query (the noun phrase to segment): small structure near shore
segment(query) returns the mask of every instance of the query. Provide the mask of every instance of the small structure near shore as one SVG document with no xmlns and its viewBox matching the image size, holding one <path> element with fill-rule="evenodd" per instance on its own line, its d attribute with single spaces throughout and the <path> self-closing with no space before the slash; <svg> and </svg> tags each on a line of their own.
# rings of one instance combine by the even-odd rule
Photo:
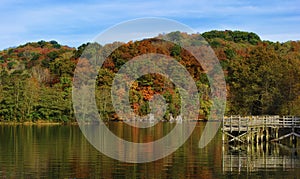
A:
<svg viewBox="0 0 300 179">
<path fill-rule="evenodd" d="M 297 137 L 300 137 L 300 117 L 292 116 L 230 116 L 228 117 L 224 117 L 222 121 L 222 130 L 223 134 L 222 139 L 224 141 L 231 142 L 252 143 L 256 143 L 272 141 L 281 141 L 289 136 L 292 143 L 297 143 Z"/>
</svg>

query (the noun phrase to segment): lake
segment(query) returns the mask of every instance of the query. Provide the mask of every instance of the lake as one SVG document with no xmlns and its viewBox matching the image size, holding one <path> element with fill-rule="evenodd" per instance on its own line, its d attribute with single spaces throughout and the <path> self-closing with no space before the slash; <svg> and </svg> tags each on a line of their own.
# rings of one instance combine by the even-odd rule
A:
<svg viewBox="0 0 300 179">
<path fill-rule="evenodd" d="M 67 126 L 61 125 L 48 126 L 28 125 L 0 125 L 0 178 L 203 178 L 207 179 L 224 178 L 300 178 L 300 154 L 299 145 L 293 146 L 273 143 L 265 144 L 246 145 L 234 146 L 223 144 L 221 131 L 204 149 L 198 149 L 198 143 L 206 123 L 199 122 L 191 136 L 182 147 L 170 155 L 162 159 L 152 162 L 139 164 L 127 163 L 121 162 L 110 158 L 102 154 L 98 151 L 86 140 L 78 126 L 74 125 Z M 167 123 L 159 123 L 155 127 L 163 130 L 144 129 L 139 132 L 121 122 L 110 122 L 106 126 L 118 136 L 130 141 L 141 141 L 146 142 L 150 140 L 155 140 L 163 136 L 174 127 L 175 124 Z"/>
</svg>

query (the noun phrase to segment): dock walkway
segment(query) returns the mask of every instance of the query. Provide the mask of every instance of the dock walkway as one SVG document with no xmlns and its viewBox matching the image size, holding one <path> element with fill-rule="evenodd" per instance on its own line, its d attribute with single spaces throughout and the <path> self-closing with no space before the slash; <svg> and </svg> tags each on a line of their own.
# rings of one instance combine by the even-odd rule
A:
<svg viewBox="0 0 300 179">
<path fill-rule="evenodd" d="M 227 141 L 229 142 L 236 141 L 244 143 L 250 143 L 257 142 L 257 143 L 265 141 L 279 141 L 288 137 L 290 137 L 292 142 L 296 142 L 296 137 L 300 137 L 300 117 L 292 116 L 279 116 L 229 116 L 223 118 L 222 123 L 223 141 Z"/>
</svg>

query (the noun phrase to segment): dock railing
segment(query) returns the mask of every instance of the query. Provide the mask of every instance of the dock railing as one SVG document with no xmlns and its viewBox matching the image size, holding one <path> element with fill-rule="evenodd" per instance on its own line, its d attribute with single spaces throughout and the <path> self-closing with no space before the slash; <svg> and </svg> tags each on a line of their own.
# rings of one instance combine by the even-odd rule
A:
<svg viewBox="0 0 300 179">
<path fill-rule="evenodd" d="M 258 139 L 262 140 L 265 138 L 269 139 L 270 133 L 275 134 L 272 140 L 276 141 L 290 136 L 295 137 L 300 137 L 300 133 L 299 135 L 296 130 L 300 128 L 300 117 L 294 116 L 280 116 L 276 115 L 270 116 L 242 116 L 236 115 L 234 116 L 227 116 L 223 118 L 222 123 L 222 129 L 223 133 L 231 138 L 230 142 L 231 141 L 237 140 L 240 141 L 246 141 L 245 137 L 247 137 L 247 141 L 250 142 L 256 137 L 258 142 Z M 291 132 L 286 135 L 286 131 L 282 136 L 279 136 L 279 130 L 285 130 Z"/>
</svg>

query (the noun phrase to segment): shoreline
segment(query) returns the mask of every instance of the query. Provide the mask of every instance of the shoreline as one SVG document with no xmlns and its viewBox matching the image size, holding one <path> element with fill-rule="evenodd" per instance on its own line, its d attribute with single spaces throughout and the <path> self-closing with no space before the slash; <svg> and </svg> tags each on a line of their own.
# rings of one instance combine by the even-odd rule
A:
<svg viewBox="0 0 300 179">
<path fill-rule="evenodd" d="M 78 122 L 56 122 L 44 121 L 40 120 L 38 121 L 32 122 L 27 121 L 23 122 L 7 121 L 0 121 L 0 126 L 3 125 L 21 125 L 28 126 L 32 125 L 43 126 L 47 126 L 64 125 L 78 125 Z M 104 123 L 111 122 L 125 122 L 122 120 L 112 120 L 108 121 L 104 121 Z M 207 122 L 209 121 L 204 119 L 200 119 L 198 120 L 193 120 L 191 121 L 200 122 Z M 167 121 L 162 121 L 165 122 L 169 122 Z"/>
<path fill-rule="evenodd" d="M 64 126 L 64 125 L 68 126 L 75 125 L 79 125 L 78 122 L 57 122 L 41 121 L 31 122 L 25 121 L 27 122 L 21 122 L 5 121 L 0 121 L 0 126 L 5 125 L 18 126 L 16 125 L 31 126 L 54 126 L 59 125 Z M 113 122 L 125 122 L 122 120 L 113 120 L 109 121 L 105 121 L 104 123 Z M 200 120 L 193 120 L 191 121 L 198 122 L 208 122 L 208 120 L 204 120 L 202 119 Z M 161 121 L 164 122 L 170 122 L 168 121 Z"/>
<path fill-rule="evenodd" d="M 32 125 L 41 126 L 47 126 L 64 125 L 78 125 L 78 123 L 76 122 L 56 122 L 44 121 L 28 122 L 29 121 L 23 122 L 22 122 L 5 121 L 4 123 L 4 121 L 0 121 L 0 126 L 3 125 L 21 125 L 28 126 Z"/>
</svg>

